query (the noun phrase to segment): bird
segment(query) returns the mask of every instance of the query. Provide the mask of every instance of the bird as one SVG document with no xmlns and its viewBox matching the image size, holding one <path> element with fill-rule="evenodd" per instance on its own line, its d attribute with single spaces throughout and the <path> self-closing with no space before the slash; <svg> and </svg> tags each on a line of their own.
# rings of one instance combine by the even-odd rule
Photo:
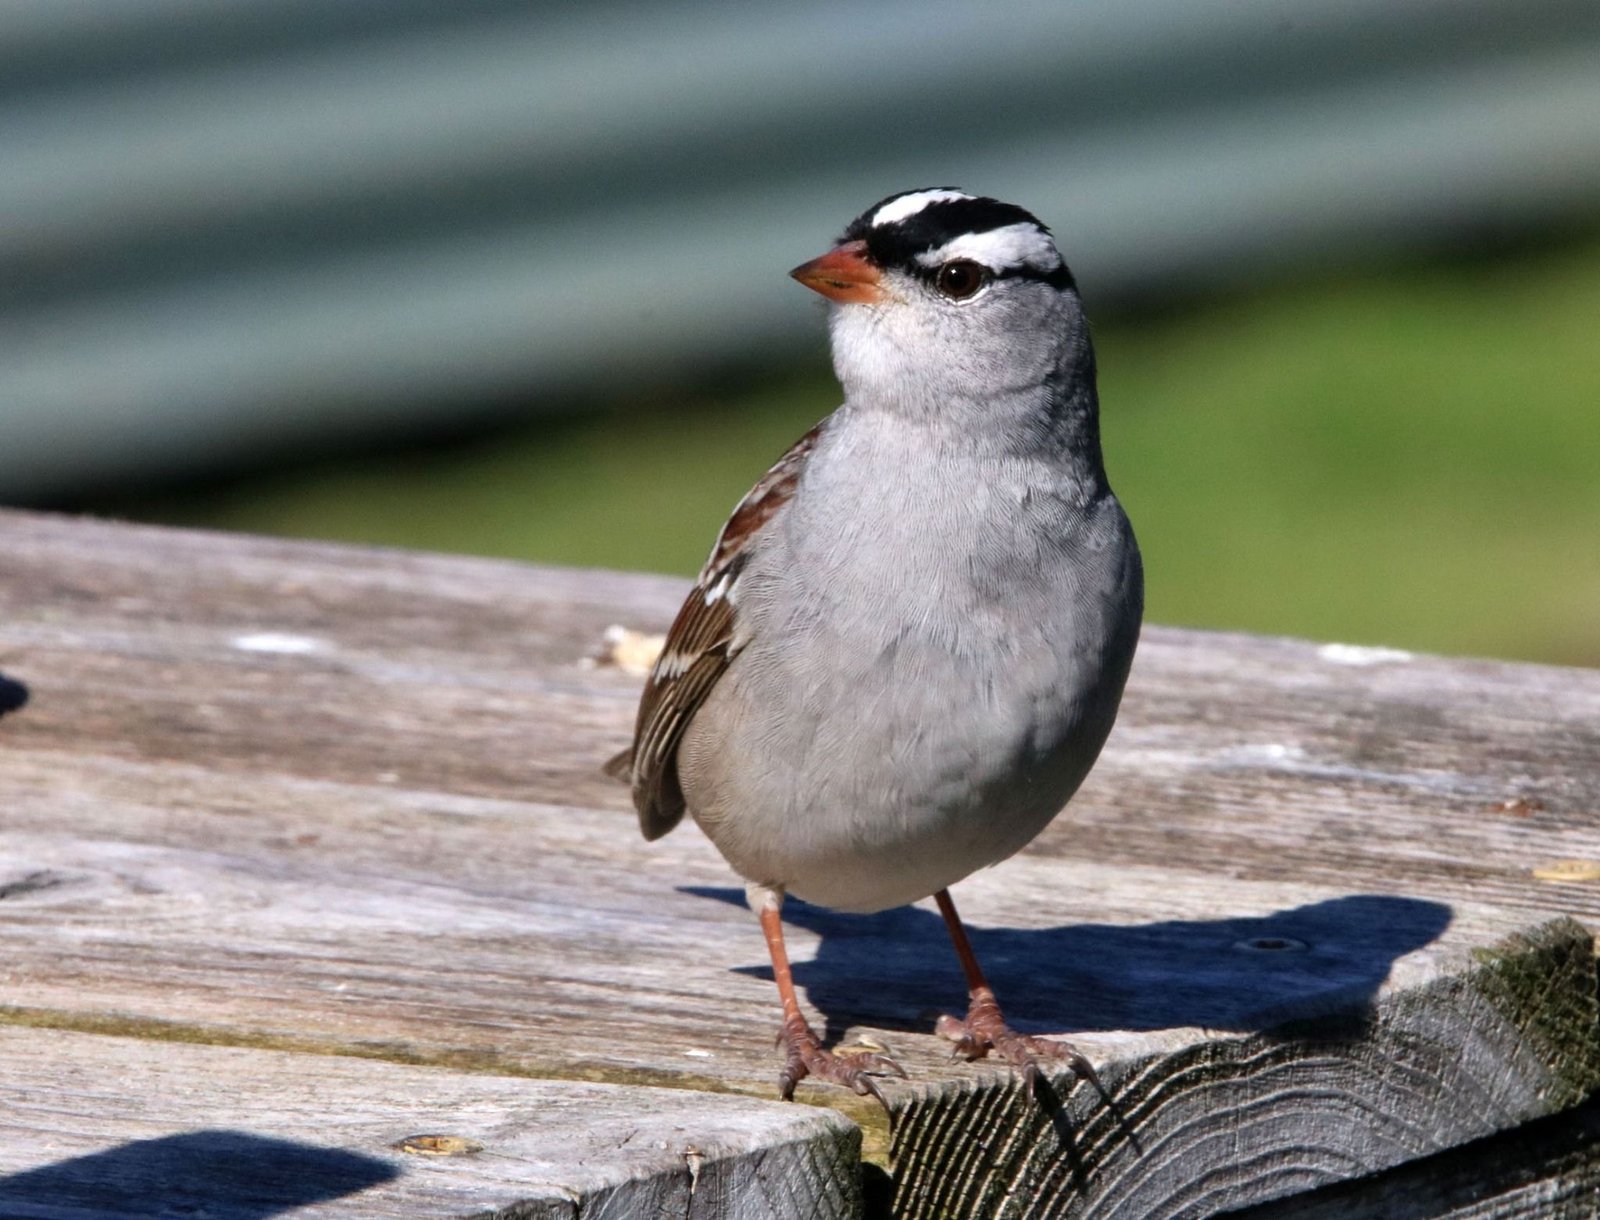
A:
<svg viewBox="0 0 1600 1220">
<path fill-rule="evenodd" d="M 1047 226 L 1022 207 L 943 186 L 897 192 L 853 219 L 832 248 L 789 274 L 827 299 L 832 357 L 844 402 L 783 454 L 730 513 L 644 684 L 632 743 L 606 769 L 629 784 L 644 838 L 660 838 L 689 813 L 741 878 L 767 941 L 782 1011 L 780 1097 L 809 1076 L 883 1099 L 878 1079 L 906 1075 L 888 1054 L 836 1053 L 823 1047 L 798 1004 L 780 916 L 786 894 L 844 912 L 869 913 L 934 897 L 969 989 L 966 1016 L 941 1016 L 935 1027 L 969 1061 L 994 1054 L 1034 1080 L 1042 1060 L 1065 1061 L 1082 1077 L 1094 1073 L 1070 1042 L 1016 1033 L 1006 1022 L 948 891 L 956 882 L 1021 850 L 1061 811 L 1093 766 L 1114 723 L 1140 634 L 1144 569 L 1133 530 L 1107 479 L 1100 444 L 1095 352 L 1075 281 Z"/>
</svg>

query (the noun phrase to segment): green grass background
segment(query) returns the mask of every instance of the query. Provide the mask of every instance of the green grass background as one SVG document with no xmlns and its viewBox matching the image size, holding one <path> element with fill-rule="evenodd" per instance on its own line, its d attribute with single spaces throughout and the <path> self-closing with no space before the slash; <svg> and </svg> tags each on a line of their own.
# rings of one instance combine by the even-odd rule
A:
<svg viewBox="0 0 1600 1220">
<path fill-rule="evenodd" d="M 1600 240 L 1531 253 L 1349 276 L 1251 294 L 1161 317 L 1102 321 L 1098 326 L 1105 447 L 1113 482 L 1134 520 L 1147 561 L 1149 620 L 1477 654 L 1600 666 Z M 113 507 L 125 516 L 234 529 L 687 574 L 696 570 L 727 511 L 772 458 L 837 402 L 836 387 L 821 362 L 708 393 L 668 388 L 568 418 L 544 417 L 468 440 L 258 475 L 198 492 L 126 501 Z"/>
</svg>

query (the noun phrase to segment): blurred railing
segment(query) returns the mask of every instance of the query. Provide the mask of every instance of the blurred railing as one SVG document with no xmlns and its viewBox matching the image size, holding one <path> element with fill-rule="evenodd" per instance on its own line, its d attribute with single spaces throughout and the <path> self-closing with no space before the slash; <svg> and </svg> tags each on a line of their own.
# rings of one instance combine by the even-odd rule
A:
<svg viewBox="0 0 1600 1220">
<path fill-rule="evenodd" d="M 778 6 L 402 0 L 0 0 L 0 497 L 78 490 L 131 470 L 175 470 L 496 401 L 538 402 L 574 388 L 823 341 L 809 302 L 782 277 L 879 195 L 910 186 L 948 183 L 1017 200 L 1053 224 L 1089 296 L 1237 278 L 1264 264 L 1340 247 L 1370 248 L 1482 225 L 1524 225 L 1600 202 L 1600 5 L 1590 0 L 1168 0 L 979 7 L 938 1 Z"/>
</svg>

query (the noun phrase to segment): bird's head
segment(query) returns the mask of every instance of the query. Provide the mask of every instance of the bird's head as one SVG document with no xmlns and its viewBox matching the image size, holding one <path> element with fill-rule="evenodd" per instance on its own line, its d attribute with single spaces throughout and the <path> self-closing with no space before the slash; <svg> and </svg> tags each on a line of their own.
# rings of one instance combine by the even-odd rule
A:
<svg viewBox="0 0 1600 1220">
<path fill-rule="evenodd" d="M 1036 386 L 1088 356 L 1088 337 L 1073 279 L 1047 227 L 1021 207 L 947 188 L 906 191 L 882 200 L 853 220 L 832 250 L 789 273 L 834 303 L 831 324 L 835 368 L 848 397 L 917 412 L 972 399 L 990 399 Z"/>
</svg>

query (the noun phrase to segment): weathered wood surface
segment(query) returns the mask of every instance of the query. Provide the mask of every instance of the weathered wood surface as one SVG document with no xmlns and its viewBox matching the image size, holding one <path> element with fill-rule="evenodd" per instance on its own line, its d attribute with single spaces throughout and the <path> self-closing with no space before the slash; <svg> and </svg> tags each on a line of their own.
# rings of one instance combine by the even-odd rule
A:
<svg viewBox="0 0 1600 1220">
<path fill-rule="evenodd" d="M 639 679 L 587 663 L 609 622 L 660 630 L 676 607 L 681 581 L 155 530 L 0 512 L 0 670 L 28 700 L 0 722 L 0 1006 L 12 1025 L 439 1065 L 467 1082 L 508 1077 L 773 1095 L 775 1006 L 759 936 L 721 859 L 693 829 L 644 845 L 623 792 L 596 769 L 625 739 Z M 950 1063 L 929 1031 L 935 1012 L 960 1006 L 960 977 L 933 912 L 918 907 L 864 919 L 794 906 L 791 947 L 806 1000 L 832 1036 L 871 1035 L 889 1044 L 917 1081 L 894 1091 L 894 1211 L 907 1215 L 1204 1215 L 1370 1174 L 1572 1106 L 1599 1084 L 1590 937 L 1560 915 L 1600 918 L 1600 882 L 1543 882 L 1531 871 L 1563 859 L 1600 859 L 1600 674 L 1152 628 L 1105 759 L 1069 812 L 1026 854 L 958 888 L 976 943 L 1014 1020 L 1031 1031 L 1075 1031 L 1106 1079 L 1109 1106 L 1084 1084 L 1042 1109 L 990 1069 Z M 802 1096 L 855 1116 L 881 1159 L 884 1126 L 872 1106 L 803 1085 Z M 85 1114 L 81 1135 L 110 1148 L 121 1135 Z M 25 1165 L 14 1146 L 0 1147 L 0 1173 Z"/>
<path fill-rule="evenodd" d="M 842 1217 L 856 1214 L 859 1134 L 843 1117 L 821 1108 L 777 1106 L 724 1095 L 474 1075 L 384 1062 L 29 1029 L 0 1029 L 0 1071 L 8 1103 L 0 1111 L 0 1136 L 9 1152 L 0 1185 L 0 1214 L 51 1216 L 275 1215 L 454 1217 L 492 1213 L 551 1220 L 579 1217 Z M 76 1119 L 91 1107 L 97 1120 L 91 1136 Z"/>
<path fill-rule="evenodd" d="M 1600 1101 L 1592 1100 L 1579 1107 L 1536 1121 L 1512 1131 L 1409 1163 L 1380 1174 L 1230 1213 L 1230 1220 L 1350 1220 L 1353 1216 L 1390 1220 L 1591 1220 L 1600 1213 Z"/>
</svg>

